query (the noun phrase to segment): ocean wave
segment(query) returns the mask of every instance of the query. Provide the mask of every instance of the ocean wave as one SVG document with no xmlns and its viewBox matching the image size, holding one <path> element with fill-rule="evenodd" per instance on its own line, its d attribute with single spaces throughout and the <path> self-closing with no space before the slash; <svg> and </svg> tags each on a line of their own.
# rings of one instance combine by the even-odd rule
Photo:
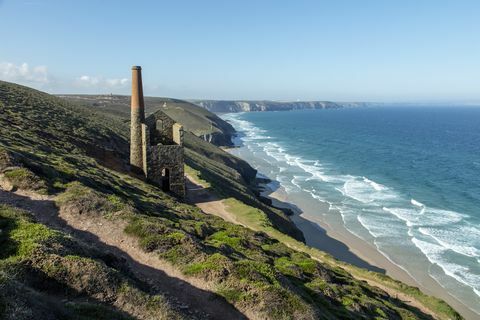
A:
<svg viewBox="0 0 480 320">
<path fill-rule="evenodd" d="M 409 227 L 413 227 L 415 225 L 412 221 L 412 216 L 416 214 L 416 211 L 411 209 L 399 208 L 393 208 L 383 207 L 382 209 L 387 212 L 390 213 L 399 219 L 405 222 L 408 228 Z"/>
<path fill-rule="evenodd" d="M 389 189 L 383 185 L 382 185 L 371 180 L 365 177 L 362 177 L 364 182 L 368 183 L 374 190 L 379 191 L 383 191 Z"/>
<path fill-rule="evenodd" d="M 305 191 L 300 183 L 303 179 L 303 182 L 306 178 L 302 176 L 294 175 L 290 182 L 295 186 L 300 189 L 300 190 Z"/>
<path fill-rule="evenodd" d="M 343 194 L 353 199 L 362 203 L 367 204 L 380 201 L 379 205 L 385 201 L 390 201 L 398 199 L 400 196 L 388 188 L 380 184 L 374 182 L 364 177 L 352 177 L 345 182 L 341 190 Z"/>
<path fill-rule="evenodd" d="M 430 263 L 438 265 L 443 270 L 445 274 L 453 278 L 459 282 L 469 287 L 480 297 L 479 293 L 480 291 L 480 275 L 474 273 L 466 266 L 460 265 L 452 262 L 446 257 L 447 249 L 440 245 L 434 244 L 430 242 L 424 241 L 414 237 L 412 241 L 419 250 L 426 256 Z"/>
<path fill-rule="evenodd" d="M 269 136 L 267 136 L 259 134 L 258 135 L 250 136 L 245 140 L 249 140 L 252 141 L 255 140 L 267 140 L 272 138 Z"/>
<path fill-rule="evenodd" d="M 464 226 L 452 227 L 448 228 L 430 228 L 420 227 L 418 230 L 423 234 L 431 238 L 443 247 L 451 250 L 465 256 L 475 258 L 480 257 L 480 250 L 471 244 L 471 239 L 480 239 L 480 230 L 474 227 Z"/>
<path fill-rule="evenodd" d="M 321 164 L 318 160 L 312 160 L 304 159 L 301 157 L 287 153 L 285 148 L 278 143 L 271 140 L 271 136 L 268 135 L 266 130 L 261 129 L 255 126 L 249 121 L 239 119 L 237 115 L 230 115 L 227 119 L 235 123 L 235 127 L 246 135 L 245 136 L 244 140 L 251 143 L 254 143 L 262 149 L 270 157 L 279 162 L 284 162 L 289 165 L 300 169 L 309 175 L 308 180 L 317 180 L 325 182 L 338 183 L 344 183 L 349 177 L 334 175 L 334 176 L 325 174 Z M 285 172 L 284 168 L 281 172 Z M 372 180 L 371 183 L 375 184 Z"/>
<path fill-rule="evenodd" d="M 392 242 L 395 237 L 396 241 L 401 241 L 401 239 L 405 239 L 404 231 L 399 228 L 394 228 L 394 222 L 387 218 L 378 215 L 372 214 L 358 214 L 356 217 L 362 226 L 376 239 L 381 238 L 388 239 Z"/>
<path fill-rule="evenodd" d="M 418 226 L 416 227 L 427 226 L 447 226 L 462 221 L 466 216 L 460 213 L 453 211 L 424 207 L 419 211 L 415 208 L 395 207 L 383 207 L 383 210 L 390 213 L 406 223 L 408 227 Z"/>
</svg>

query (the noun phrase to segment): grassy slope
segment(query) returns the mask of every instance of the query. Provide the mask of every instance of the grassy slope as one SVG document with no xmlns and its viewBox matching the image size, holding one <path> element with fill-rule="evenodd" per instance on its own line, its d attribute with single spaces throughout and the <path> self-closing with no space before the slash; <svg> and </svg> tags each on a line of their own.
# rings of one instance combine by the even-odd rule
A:
<svg viewBox="0 0 480 320">
<path fill-rule="evenodd" d="M 191 167 L 201 170 L 215 180 L 216 185 L 222 187 L 224 195 L 236 197 L 252 206 L 261 207 L 279 230 L 290 235 L 299 240 L 304 240 L 301 232 L 290 220 L 283 211 L 273 208 L 261 202 L 253 193 L 249 186 L 254 182 L 256 171 L 247 163 L 198 137 L 202 131 L 197 131 L 193 128 L 204 127 L 208 130 L 217 128 L 227 128 L 217 132 L 220 141 L 229 140 L 233 129 L 229 124 L 208 111 L 184 101 L 165 98 L 157 98 L 147 97 L 145 101 L 147 114 L 162 108 L 165 112 L 184 125 L 185 129 L 191 131 L 185 133 L 186 161 Z M 115 128 L 124 135 L 128 135 L 128 120 L 130 116 L 129 96 L 76 96 L 70 95 L 67 100 L 82 103 L 84 107 L 98 114 L 104 114 L 110 118 L 113 116 L 119 120 Z M 210 125 L 209 119 L 214 119 L 216 127 Z M 168 105 L 166 109 L 162 107 L 164 102 Z"/>
<path fill-rule="evenodd" d="M 164 319 L 178 319 L 186 317 L 174 310 L 163 296 L 148 293 L 140 283 L 123 271 L 125 268 L 120 259 L 97 250 L 63 233 L 52 230 L 41 224 L 34 222 L 28 213 L 8 206 L 0 204 L 0 244 L 2 249 L 0 253 L 0 318 L 15 319 L 127 319 L 157 317 Z"/>
<path fill-rule="evenodd" d="M 174 120 L 183 124 L 186 130 L 191 132 L 198 136 L 205 136 L 218 145 L 231 146 L 230 136 L 235 132 L 232 126 L 214 114 L 196 105 L 182 100 L 157 97 L 145 97 L 146 111 L 147 115 L 159 109 L 161 109 Z M 70 101 L 79 103 L 93 107 L 97 110 L 116 116 L 123 119 L 129 119 L 130 115 L 130 97 L 116 95 L 112 96 L 98 95 L 66 95 L 61 97 L 63 97 Z"/>
<path fill-rule="evenodd" d="M 61 208 L 77 208 L 84 214 L 101 215 L 129 222 L 125 232 L 138 238 L 143 249 L 165 259 L 187 274 L 211 283 L 212 288 L 240 310 L 252 312 L 259 317 L 289 319 L 335 318 L 428 319 L 426 315 L 377 289 L 355 279 L 347 272 L 334 263 L 320 262 L 300 251 L 294 250 L 263 232 L 250 230 L 201 213 L 198 208 L 179 202 L 153 186 L 102 165 L 122 167 L 109 156 L 124 154 L 127 141 L 117 121 L 77 106 L 72 106 L 60 99 L 20 86 L 0 82 L 0 171 L 25 170 L 44 193 L 57 194 L 57 205 Z M 140 290 L 124 270 L 109 266 L 98 253 L 90 252 L 76 239 L 69 240 L 7 207 L 2 207 L 1 224 L 0 285 L 10 290 L 0 290 L 0 313 L 11 314 L 15 308 L 36 308 L 43 311 L 50 308 L 49 292 L 41 286 L 35 286 L 36 277 L 17 277 L 14 271 L 28 267 L 34 274 L 47 273 L 49 281 L 57 281 L 63 287 L 73 287 L 78 297 L 93 299 L 100 313 L 116 312 L 129 316 L 126 308 L 118 310 L 117 299 L 125 282 L 146 299 L 164 299 Z M 111 290 L 113 298 L 98 301 L 96 293 L 75 283 L 75 270 L 83 269 L 87 261 L 95 272 L 86 273 L 87 283 L 98 281 L 96 276 L 103 269 L 101 279 L 111 279 L 108 272 L 118 275 L 115 281 L 106 283 L 102 288 Z M 232 175 L 231 181 L 241 181 L 241 176 L 222 164 L 209 163 L 213 172 L 216 165 Z M 446 305 L 440 312 L 444 317 L 460 317 Z M 14 305 L 27 294 L 35 295 L 24 304 Z M 50 271 L 50 255 L 54 255 L 55 267 Z M 59 312 L 70 312 L 66 305 L 59 305 Z M 24 249 L 32 247 L 41 251 L 38 255 Z M 163 312 L 174 312 L 165 301 Z M 18 184 L 22 182 L 22 174 L 14 174 Z M 11 300 L 12 294 L 19 294 L 21 299 Z M 38 238 L 32 229 L 42 229 Z M 109 148 L 108 152 L 101 152 L 102 147 Z M 58 260 L 61 272 L 56 270 Z M 66 292 L 57 292 L 61 298 Z M 136 300 L 132 298 L 129 303 L 136 304 Z"/>
</svg>

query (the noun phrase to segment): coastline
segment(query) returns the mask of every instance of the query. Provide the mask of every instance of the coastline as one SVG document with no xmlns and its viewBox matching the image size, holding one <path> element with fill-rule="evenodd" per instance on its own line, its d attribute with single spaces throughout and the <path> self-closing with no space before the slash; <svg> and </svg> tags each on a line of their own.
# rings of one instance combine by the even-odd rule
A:
<svg viewBox="0 0 480 320">
<path fill-rule="evenodd" d="M 376 248 L 353 234 L 340 224 L 333 226 L 320 218 L 318 212 L 328 212 L 328 203 L 314 209 L 317 214 L 312 214 L 312 209 L 303 206 L 302 203 L 292 201 L 286 191 L 279 187 L 275 189 L 271 188 L 268 183 L 258 183 L 262 189 L 261 196 L 265 197 L 271 200 L 273 206 L 292 210 L 294 213 L 290 218 L 295 225 L 303 232 L 307 245 L 328 253 L 337 259 L 362 268 L 385 274 L 396 280 L 400 281 L 411 286 L 420 288 L 426 294 L 435 296 L 444 300 L 462 315 L 466 319 L 478 319 L 479 315 L 470 309 L 450 294 L 432 278 L 427 276 L 421 279 L 415 279 L 406 271 L 392 262 Z"/>
<path fill-rule="evenodd" d="M 358 172 L 352 175 L 347 171 L 334 171 L 326 160 L 325 165 L 314 159 L 321 156 L 315 154 L 305 158 L 300 151 L 309 147 L 298 131 L 295 137 L 300 139 L 297 145 L 288 135 L 284 138 L 293 145 L 292 149 L 287 151 L 281 136 L 277 136 L 261 125 L 267 125 L 270 117 L 259 117 L 260 125 L 257 125 L 247 117 L 230 115 L 224 119 L 235 125 L 239 134 L 232 136 L 236 148 L 225 150 L 248 162 L 258 171 L 257 178 L 258 192 L 277 207 L 284 207 L 296 213 L 292 215 L 287 213 L 292 221 L 302 232 L 306 240 L 306 244 L 329 254 L 338 260 L 360 268 L 387 275 L 393 279 L 419 289 L 425 294 L 441 299 L 457 310 L 465 319 L 480 319 L 478 296 L 470 292 L 474 285 L 469 277 L 467 283 L 461 280 L 471 273 L 451 275 L 452 269 L 442 261 L 438 261 L 428 249 L 440 250 L 435 239 L 425 239 L 424 232 L 415 228 L 406 230 L 411 219 L 406 224 L 402 213 L 391 212 L 382 208 L 404 208 L 413 214 L 424 213 L 417 206 L 427 207 L 411 197 L 400 195 L 394 190 L 367 178 Z M 451 211 L 441 211 L 442 201 L 437 205 L 433 202 L 428 205 L 425 224 L 448 225 L 445 221 L 456 222 L 455 217 L 462 215 L 452 210 L 452 218 L 444 215 Z M 288 127 L 291 117 L 279 116 L 280 128 Z M 337 137 L 332 130 L 323 133 L 335 142 Z M 450 262 L 454 267 L 463 265 L 464 260 Z M 448 245 L 457 241 L 453 239 L 442 246 L 442 250 L 448 250 Z M 376 200 L 385 198 L 392 200 L 384 204 Z M 311 118 L 298 114 L 301 122 Z M 358 204 L 375 202 L 367 208 Z M 343 150 L 343 155 L 351 151 Z M 424 246 L 432 243 L 432 248 Z M 348 144 L 341 145 L 345 150 Z M 375 176 L 373 171 L 367 175 Z M 337 194 L 335 190 L 339 191 L 343 196 Z M 413 182 L 406 178 L 407 183 Z"/>
</svg>

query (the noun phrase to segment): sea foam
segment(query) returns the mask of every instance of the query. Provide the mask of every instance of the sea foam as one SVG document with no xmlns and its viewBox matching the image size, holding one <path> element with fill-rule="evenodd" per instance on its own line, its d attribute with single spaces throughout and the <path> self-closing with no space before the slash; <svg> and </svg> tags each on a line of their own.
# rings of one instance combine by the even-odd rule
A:
<svg viewBox="0 0 480 320">
<path fill-rule="evenodd" d="M 421 251 L 431 263 L 437 265 L 449 276 L 455 279 L 461 283 L 469 287 L 479 296 L 478 293 L 480 289 L 480 274 L 475 274 L 469 268 L 452 262 L 446 255 L 448 249 L 440 245 L 414 238 L 411 240 Z"/>
</svg>

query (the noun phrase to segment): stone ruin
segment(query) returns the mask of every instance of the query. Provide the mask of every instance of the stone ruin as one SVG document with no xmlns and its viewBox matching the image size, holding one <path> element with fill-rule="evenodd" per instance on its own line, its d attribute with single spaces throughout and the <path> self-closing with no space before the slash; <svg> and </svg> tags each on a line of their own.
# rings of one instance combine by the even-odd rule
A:
<svg viewBox="0 0 480 320">
<path fill-rule="evenodd" d="M 175 195 L 181 197 L 185 197 L 184 159 L 183 140 L 183 127 L 177 123 L 160 110 L 145 118 L 145 112 L 141 71 L 141 66 L 133 66 L 132 71 L 131 121 L 130 161 L 131 171 L 137 174 L 144 176 L 146 180 L 161 187 L 164 191 L 173 193 Z"/>
</svg>

